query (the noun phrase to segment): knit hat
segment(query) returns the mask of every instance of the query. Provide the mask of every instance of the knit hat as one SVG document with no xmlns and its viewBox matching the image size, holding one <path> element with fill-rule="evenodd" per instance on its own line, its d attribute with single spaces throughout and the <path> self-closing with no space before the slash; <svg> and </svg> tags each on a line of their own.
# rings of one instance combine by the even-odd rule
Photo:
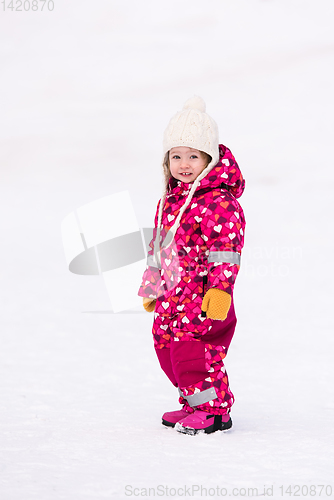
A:
<svg viewBox="0 0 334 500">
<path fill-rule="evenodd" d="M 172 117 L 164 134 L 163 143 L 163 151 L 164 157 L 171 148 L 182 146 L 193 148 L 206 153 L 212 157 L 210 165 L 214 166 L 218 163 L 219 157 L 219 149 L 218 128 L 215 122 L 206 112 L 206 105 L 202 98 L 198 96 L 194 96 L 186 101 L 182 110 Z"/>
<path fill-rule="evenodd" d="M 172 148 L 181 146 L 190 147 L 206 153 L 211 156 L 212 160 L 195 180 L 186 199 L 184 204 L 181 208 L 173 226 L 169 230 L 161 246 L 167 248 L 172 242 L 179 225 L 184 212 L 190 202 L 199 183 L 212 169 L 219 162 L 219 147 L 218 128 L 216 123 L 206 112 L 206 105 L 202 98 L 198 96 L 194 96 L 186 101 L 182 110 L 175 115 L 170 121 L 164 135 L 163 143 L 164 163 L 166 154 Z M 158 216 L 157 233 L 155 241 L 155 254 L 159 259 L 160 238 L 163 208 L 167 192 L 167 182 L 166 182 L 160 203 Z M 168 180 L 165 172 L 165 181 Z"/>
</svg>

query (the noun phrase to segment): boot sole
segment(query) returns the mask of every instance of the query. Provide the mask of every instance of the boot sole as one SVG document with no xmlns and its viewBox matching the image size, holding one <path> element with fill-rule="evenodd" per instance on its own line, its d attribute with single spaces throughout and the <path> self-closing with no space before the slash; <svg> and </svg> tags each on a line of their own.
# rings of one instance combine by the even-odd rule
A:
<svg viewBox="0 0 334 500">
<path fill-rule="evenodd" d="M 176 423 L 172 423 L 163 419 L 162 418 L 162 423 L 164 426 L 173 428 L 175 427 Z"/>
<path fill-rule="evenodd" d="M 221 416 L 217 415 L 216 417 L 215 415 L 214 423 L 210 426 L 204 429 L 197 429 L 190 427 L 185 427 L 178 423 L 175 425 L 177 432 L 189 435 L 196 435 L 200 433 L 203 433 L 210 434 L 217 431 L 228 431 L 232 426 L 232 422 L 231 417 L 228 422 L 222 422 L 221 420 Z"/>
</svg>

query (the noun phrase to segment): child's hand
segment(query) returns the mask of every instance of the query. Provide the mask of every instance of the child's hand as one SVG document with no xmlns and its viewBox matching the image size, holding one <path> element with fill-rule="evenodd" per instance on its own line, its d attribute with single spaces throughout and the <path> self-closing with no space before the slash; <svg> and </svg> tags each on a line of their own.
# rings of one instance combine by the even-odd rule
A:
<svg viewBox="0 0 334 500">
<path fill-rule="evenodd" d="M 143 300 L 143 305 L 144 309 L 148 312 L 152 312 L 155 310 L 156 300 L 157 299 L 148 298 L 144 297 Z"/>
<path fill-rule="evenodd" d="M 206 293 L 203 299 L 202 304 L 202 311 L 206 312 L 206 317 L 215 320 L 225 320 L 227 316 L 231 303 L 231 296 L 226 292 L 217 288 L 210 288 Z"/>
</svg>

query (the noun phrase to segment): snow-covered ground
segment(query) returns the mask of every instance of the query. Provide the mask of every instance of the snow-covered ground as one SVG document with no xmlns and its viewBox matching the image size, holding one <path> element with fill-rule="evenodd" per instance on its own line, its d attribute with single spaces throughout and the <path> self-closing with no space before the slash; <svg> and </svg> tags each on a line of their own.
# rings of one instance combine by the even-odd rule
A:
<svg viewBox="0 0 334 500">
<path fill-rule="evenodd" d="M 307 498 L 327 497 L 333 487 L 333 422 L 334 418 L 333 369 L 333 199 L 334 176 L 332 147 L 334 66 L 333 0 L 212 0 L 126 1 L 102 0 L 98 2 L 55 0 L 54 11 L 0 11 L 0 89 L 1 246 L 0 451 L 0 500 L 72 500 L 170 496 L 183 497 L 255 496 L 254 487 L 262 497 L 287 498 L 295 493 Z M 66 267 L 59 226 L 66 215 L 86 203 L 128 189 L 141 227 L 150 227 L 161 188 L 161 138 L 169 118 L 195 93 L 207 101 L 207 110 L 219 124 L 221 141 L 232 149 L 245 176 L 248 188 L 241 200 L 247 219 L 246 245 L 235 294 L 239 323 L 226 363 L 236 401 L 233 411 L 233 431 L 189 437 L 160 426 L 161 413 L 177 408 L 177 394 L 157 365 L 150 334 L 153 316 L 141 311 L 114 315 L 101 277 L 73 276 Z"/>
</svg>

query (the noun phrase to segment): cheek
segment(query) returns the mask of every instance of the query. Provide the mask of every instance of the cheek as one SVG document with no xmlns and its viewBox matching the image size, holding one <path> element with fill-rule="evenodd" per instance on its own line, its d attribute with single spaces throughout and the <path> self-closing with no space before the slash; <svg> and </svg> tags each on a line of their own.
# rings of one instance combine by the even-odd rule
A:
<svg viewBox="0 0 334 500">
<path fill-rule="evenodd" d="M 202 162 L 198 165 L 197 170 L 198 172 L 202 172 L 206 166 L 207 165 Z"/>
<path fill-rule="evenodd" d="M 176 172 L 176 166 L 172 163 L 170 163 L 170 171 L 172 175 Z"/>
</svg>

